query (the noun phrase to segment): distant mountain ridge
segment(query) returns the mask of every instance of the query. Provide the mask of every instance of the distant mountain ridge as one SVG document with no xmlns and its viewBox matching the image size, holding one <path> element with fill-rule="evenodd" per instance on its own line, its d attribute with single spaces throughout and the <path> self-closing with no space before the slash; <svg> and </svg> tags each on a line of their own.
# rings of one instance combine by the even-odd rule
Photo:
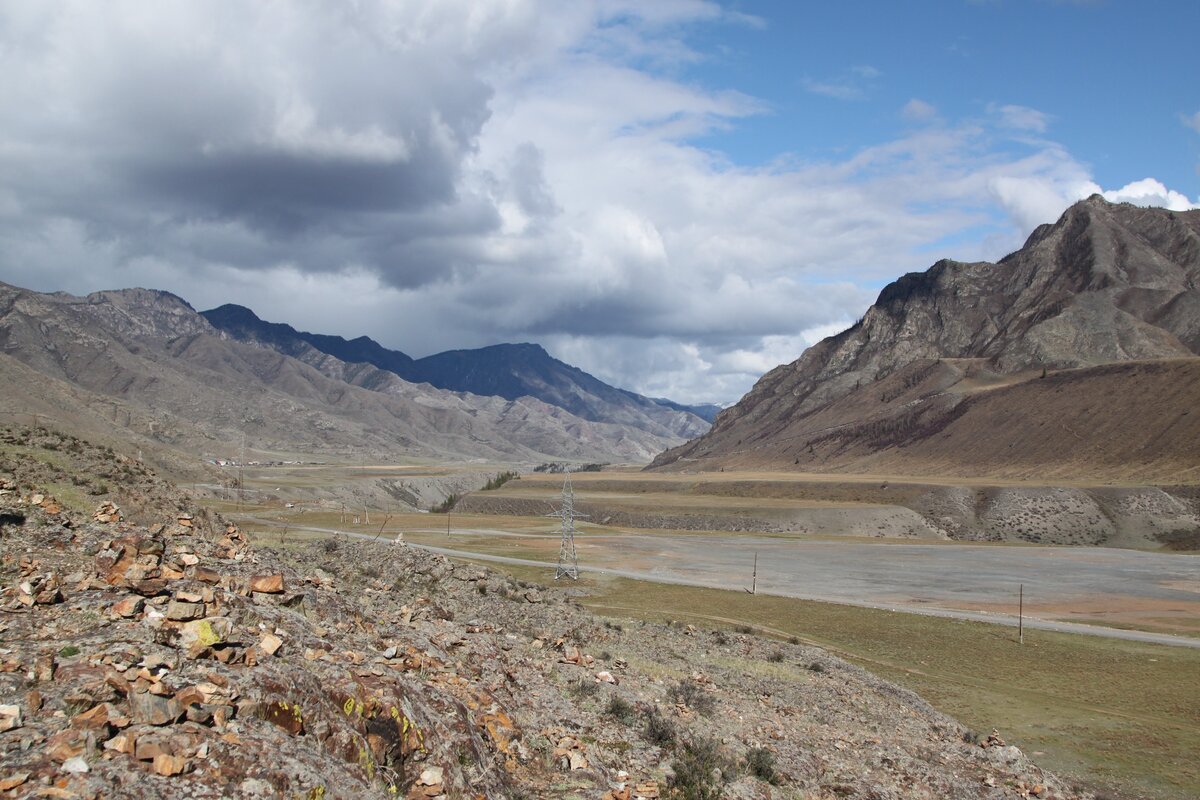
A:
<svg viewBox="0 0 1200 800">
<path fill-rule="evenodd" d="M 770 370 L 740 402 L 720 414 L 708 434 L 659 456 L 651 467 L 714 468 L 733 465 L 795 469 L 867 470 L 889 468 L 923 471 L 981 469 L 972 456 L 986 450 L 992 474 L 1024 474 L 1059 459 L 1063 476 L 1091 471 L 1115 477 L 1122 468 L 1144 476 L 1200 471 L 1200 428 L 1188 407 L 1200 408 L 1195 377 L 1200 340 L 1200 211 L 1180 212 L 1111 204 L 1096 195 L 1069 208 L 1056 223 L 1036 228 L 1023 247 L 997 263 L 940 261 L 925 272 L 907 274 L 883 289 L 876 302 L 856 325 L 809 348 L 796 361 Z M 1075 393 L 1075 404 L 1063 406 L 1045 395 L 1045 386 Z M 1152 374 L 1160 390 L 1156 398 L 1140 397 L 1138 385 Z M 1156 371 L 1111 368 L 1111 364 L 1158 363 Z M 1010 401 L 1011 419 L 1000 413 L 1006 397 Z M 1050 384 L 1027 384 L 1049 373 Z M 1039 435 L 1029 435 L 1030 425 L 1044 428 Z M 1103 429 L 1108 443 L 1094 441 Z M 993 424 L 975 427 L 986 416 Z"/>
<path fill-rule="evenodd" d="M 80 298 L 65 293 L 43 294 L 0 283 L 0 409 L 3 413 L 44 414 L 84 433 L 124 429 L 139 445 L 164 446 L 185 460 L 230 450 L 244 435 L 250 449 L 275 452 L 497 461 L 535 463 L 557 460 L 640 462 L 685 437 L 654 432 L 632 425 L 587 420 L 529 396 L 515 400 L 450 391 L 410 382 L 370 364 L 346 362 L 277 327 L 264 332 L 275 344 L 246 343 L 218 330 L 181 298 L 166 292 L 137 289 L 99 292 Z M 341 342 L 329 346 L 364 347 L 364 342 Z"/>
<path fill-rule="evenodd" d="M 387 349 L 365 336 L 352 340 L 298 331 L 289 325 L 263 321 L 248 308 L 229 304 L 201 313 L 213 326 L 237 340 L 264 346 L 311 363 L 320 361 L 309 352 L 310 348 L 345 362 L 370 364 L 413 383 L 427 383 L 440 389 L 515 400 L 528 396 L 563 409 L 585 420 L 631 426 L 664 437 L 685 439 L 704 433 L 709 422 L 685 406 L 657 401 L 609 385 L 582 370 L 550 356 L 540 345 L 528 343 L 494 345 L 476 349 L 448 351 L 415 360 L 400 351 Z"/>
</svg>

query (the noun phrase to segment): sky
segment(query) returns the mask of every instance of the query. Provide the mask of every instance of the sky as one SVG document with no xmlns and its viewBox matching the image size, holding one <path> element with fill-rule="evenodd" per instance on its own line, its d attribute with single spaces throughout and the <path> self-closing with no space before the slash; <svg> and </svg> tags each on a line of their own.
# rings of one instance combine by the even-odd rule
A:
<svg viewBox="0 0 1200 800">
<path fill-rule="evenodd" d="M 1182 209 L 1200 207 L 1200 4 L 1191 0 L 844 0 L 838 3 L 681 0 L 370 0 L 79 2 L 5 0 L 0 15 L 0 280 L 27 288 L 73 293 L 138 286 L 174 291 L 200 311 L 231 301 L 306 331 L 372 338 L 417 357 L 449 349 L 529 341 L 617 386 L 683 402 L 735 402 L 765 372 L 858 319 L 888 281 L 942 259 L 997 260 L 1075 201 L 1101 191 L 1109 200 Z"/>
</svg>

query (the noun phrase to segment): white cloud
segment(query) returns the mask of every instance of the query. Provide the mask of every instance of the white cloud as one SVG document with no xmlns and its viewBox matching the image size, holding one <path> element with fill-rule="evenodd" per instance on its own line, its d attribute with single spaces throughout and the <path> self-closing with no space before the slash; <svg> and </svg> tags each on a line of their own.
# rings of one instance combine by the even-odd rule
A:
<svg viewBox="0 0 1200 800">
<path fill-rule="evenodd" d="M 764 104 L 741 93 L 679 80 L 675 66 L 705 57 L 688 46 L 687 30 L 698 25 L 753 24 L 711 2 L 608 0 L 568 3 L 534 0 L 428 0 L 398 4 L 366 0 L 360 4 L 8 3 L 0 6 L 0 242 L 0 279 L 35 288 L 74 292 L 141 284 L 175 291 L 200 308 L 239 301 L 271 319 L 322 332 L 369 336 L 415 355 L 505 341 L 537 340 L 556 355 L 623 387 L 684 401 L 734 401 L 764 372 L 861 315 L 883 282 L 944 257 L 997 257 L 1079 197 L 1098 189 L 1089 171 L 1059 145 L 1027 135 L 1046 131 L 1044 113 L 999 105 L 979 119 L 947 121 L 916 97 L 901 112 L 925 125 L 838 158 L 741 166 L 694 144 L 697 137 L 765 112 Z M 880 78 L 876 69 L 860 64 L 827 81 L 862 95 Z M 1178 205 L 1179 193 L 1138 182 L 1113 195 Z M 984 227 L 968 244 L 933 245 Z"/>
<path fill-rule="evenodd" d="M 1037 133 L 1043 133 L 1047 130 L 1051 117 L 1047 114 L 1038 110 L 1024 106 L 1012 104 L 1003 105 L 992 103 L 987 106 L 988 113 L 996 116 L 1003 125 L 1016 130 Z"/>
<path fill-rule="evenodd" d="M 927 122 L 936 119 L 938 113 L 936 107 L 929 103 L 917 98 L 912 98 L 901 108 L 901 116 L 908 121 L 917 122 Z"/>
<path fill-rule="evenodd" d="M 1174 211 L 1182 211 L 1200 208 L 1200 201 L 1194 202 L 1181 193 L 1167 188 L 1162 182 L 1152 178 L 1146 178 L 1129 184 L 1119 189 L 1105 191 L 1095 187 L 1108 201 L 1116 203 L 1128 203 L 1141 206 L 1165 208 Z"/>
<path fill-rule="evenodd" d="M 1185 125 L 1200 134 L 1200 112 L 1197 112 L 1190 116 L 1183 116 L 1182 120 Z"/>
</svg>

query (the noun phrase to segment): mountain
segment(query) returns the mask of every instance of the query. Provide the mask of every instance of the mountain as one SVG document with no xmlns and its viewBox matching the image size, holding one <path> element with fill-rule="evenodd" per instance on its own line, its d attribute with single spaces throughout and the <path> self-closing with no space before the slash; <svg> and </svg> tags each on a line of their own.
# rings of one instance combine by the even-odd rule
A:
<svg viewBox="0 0 1200 800">
<path fill-rule="evenodd" d="M 688 405 L 675 402 L 665 398 L 650 398 L 657 404 L 680 411 L 685 411 L 696 415 L 710 423 L 714 421 L 717 415 L 723 410 L 724 406 L 716 404 L 710 404 Z"/>
<path fill-rule="evenodd" d="M 269 346 L 287 355 L 302 355 L 305 351 L 301 343 L 348 363 L 366 363 L 406 378 L 410 375 L 414 360 L 402 352 L 386 348 L 364 335 L 350 341 L 338 336 L 315 334 L 299 331 L 289 325 L 262 321 L 250 308 L 234 304 L 226 304 L 200 313 L 210 324 L 240 340 L 252 340 Z"/>
<path fill-rule="evenodd" d="M 321 368 L 322 353 L 350 364 L 369 364 L 413 383 L 427 383 L 440 389 L 513 400 L 529 397 L 562 409 L 583 420 L 630 427 L 666 439 L 683 440 L 704 433 L 709 422 L 686 407 L 663 403 L 609 385 L 578 368 L 553 358 L 537 344 L 501 344 L 477 349 L 449 351 L 415 360 L 399 351 L 389 350 L 365 336 L 349 341 L 342 338 L 298 331 L 288 325 L 262 321 L 249 309 L 234 305 L 225 305 L 201 314 L 215 327 L 236 340 L 267 347 Z M 358 378 L 341 376 L 354 383 Z"/>
<path fill-rule="evenodd" d="M 0 380 L 6 388 L 0 399 L 0 411 L 47 414 L 69 427 L 97 433 L 120 427 L 140 445 L 168 448 L 182 459 L 232 453 L 243 436 L 251 449 L 279 452 L 537 462 L 560 459 L 596 461 L 643 461 L 684 437 L 661 436 L 635 427 L 586 420 L 529 396 L 515 400 L 444 391 L 425 384 L 413 384 L 367 363 L 349 364 L 300 341 L 292 354 L 237 341 L 221 333 L 184 301 L 172 294 L 141 289 L 99 292 L 80 298 L 63 293 L 41 294 L 0 283 Z"/>
<path fill-rule="evenodd" d="M 925 272 L 908 274 L 886 287 L 858 324 L 807 349 L 798 360 L 768 372 L 739 403 L 719 414 L 710 433 L 659 456 L 651 467 L 702 468 L 740 466 L 851 471 L 901 470 L 916 474 L 972 474 L 1158 480 L 1200 475 L 1200 387 L 1200 211 L 1177 212 L 1111 204 L 1096 195 L 1069 208 L 1055 224 L 1038 227 L 1021 249 L 996 263 L 940 261 Z"/>
</svg>

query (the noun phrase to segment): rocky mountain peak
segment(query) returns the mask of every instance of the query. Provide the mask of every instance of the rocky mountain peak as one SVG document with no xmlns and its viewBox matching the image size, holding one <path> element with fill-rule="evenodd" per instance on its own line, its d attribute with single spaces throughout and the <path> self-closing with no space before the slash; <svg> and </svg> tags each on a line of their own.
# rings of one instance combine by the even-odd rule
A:
<svg viewBox="0 0 1200 800">
<path fill-rule="evenodd" d="M 714 435 L 735 428 L 755 437 L 765 436 L 761 423 L 789 424 L 920 362 L 970 358 L 997 375 L 1010 375 L 1028 370 L 1082 368 L 1135 360 L 1194 358 L 1200 349 L 1200 211 L 1177 212 L 1110 203 L 1097 194 L 1068 208 L 1056 223 L 1037 228 L 1021 249 L 994 263 L 941 260 L 924 272 L 906 274 L 884 288 L 873 305 L 854 326 L 809 348 L 798 360 L 768 372 L 742 401 L 716 418 Z M 692 449 L 691 444 L 659 458 L 667 462 Z"/>
</svg>

